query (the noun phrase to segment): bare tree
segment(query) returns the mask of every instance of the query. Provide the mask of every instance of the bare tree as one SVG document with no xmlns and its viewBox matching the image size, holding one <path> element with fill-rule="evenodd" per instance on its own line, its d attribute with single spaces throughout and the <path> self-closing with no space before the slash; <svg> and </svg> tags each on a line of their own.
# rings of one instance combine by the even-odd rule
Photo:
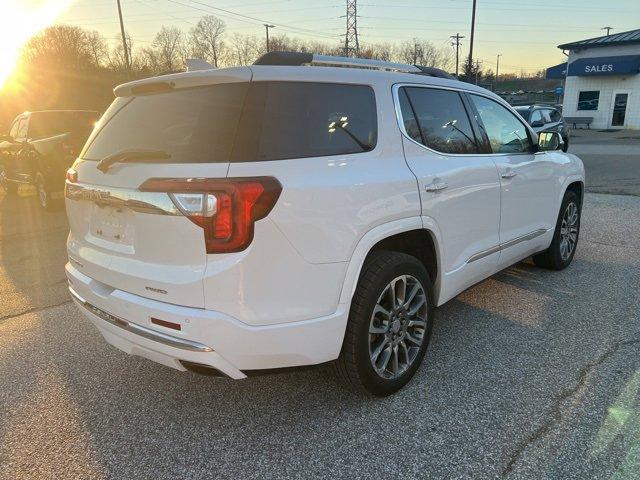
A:
<svg viewBox="0 0 640 480">
<path fill-rule="evenodd" d="M 93 59 L 94 65 L 98 67 L 103 65 L 108 58 L 108 50 L 106 42 L 103 36 L 99 32 L 95 31 L 86 32 L 86 39 L 87 47 Z"/>
<path fill-rule="evenodd" d="M 168 27 L 162 26 L 160 30 L 153 41 L 152 46 L 156 51 L 161 68 L 166 71 L 176 71 L 180 66 L 181 58 L 184 48 L 183 35 L 181 30 L 176 27 Z"/>
<path fill-rule="evenodd" d="M 396 52 L 394 56 L 401 62 L 416 65 L 420 65 L 439 68 L 447 70 L 452 66 L 452 53 L 445 49 L 439 49 L 429 42 L 415 38 L 414 39 L 403 42 L 397 47 Z"/>
<path fill-rule="evenodd" d="M 255 36 L 240 35 L 236 33 L 231 37 L 231 48 L 226 63 L 230 65 L 247 65 L 252 63 L 257 57 L 260 51 L 260 43 Z"/>
<path fill-rule="evenodd" d="M 219 58 L 224 45 L 222 39 L 226 29 L 226 25 L 224 21 L 212 15 L 208 15 L 200 19 L 196 26 L 192 29 L 191 34 L 192 42 L 199 52 L 208 60 L 212 61 L 214 66 L 218 67 Z"/>
<path fill-rule="evenodd" d="M 60 67 L 78 70 L 86 68 L 92 64 L 91 55 L 85 31 L 79 27 L 64 25 L 55 25 L 32 37 L 25 47 L 23 54 L 24 62 L 30 64 L 41 64 L 56 65 Z"/>
<path fill-rule="evenodd" d="M 124 53 L 124 49 L 122 44 L 119 40 L 112 49 L 108 53 L 108 67 L 118 72 L 125 72 L 127 69 L 127 65 Z M 125 36 L 129 58 L 133 60 L 133 42 L 129 33 L 126 31 Z M 132 65 L 135 62 L 131 61 Z"/>
</svg>

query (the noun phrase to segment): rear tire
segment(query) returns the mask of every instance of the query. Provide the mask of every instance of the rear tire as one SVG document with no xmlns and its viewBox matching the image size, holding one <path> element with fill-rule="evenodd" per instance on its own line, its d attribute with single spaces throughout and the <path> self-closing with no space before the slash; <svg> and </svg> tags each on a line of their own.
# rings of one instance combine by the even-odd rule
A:
<svg viewBox="0 0 640 480">
<path fill-rule="evenodd" d="M 554 270 L 561 270 L 567 267 L 571 262 L 575 254 L 578 242 L 580 225 L 581 208 L 579 198 L 575 192 L 570 190 L 565 193 L 561 207 L 551 245 L 547 250 L 533 256 L 534 263 L 539 267 Z"/>
<path fill-rule="evenodd" d="M 432 284 L 424 266 L 417 258 L 399 252 L 379 251 L 371 254 L 364 266 L 353 298 L 340 357 L 333 364 L 334 370 L 339 378 L 350 387 L 377 396 L 387 396 L 397 391 L 410 381 L 420 365 L 426 352 L 432 332 L 434 308 L 432 297 Z"/>
</svg>

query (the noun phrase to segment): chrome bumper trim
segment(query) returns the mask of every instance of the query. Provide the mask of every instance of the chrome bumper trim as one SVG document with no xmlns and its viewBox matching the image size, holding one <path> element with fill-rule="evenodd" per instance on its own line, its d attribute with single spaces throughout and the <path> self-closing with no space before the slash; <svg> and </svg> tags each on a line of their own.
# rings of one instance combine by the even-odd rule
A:
<svg viewBox="0 0 640 480">
<path fill-rule="evenodd" d="M 107 312 L 89 303 L 73 290 L 73 288 L 69 287 L 70 294 L 80 305 L 93 314 L 110 324 L 129 332 L 159 343 L 172 347 L 188 351 L 205 353 L 208 352 L 214 352 L 212 348 L 200 343 L 182 339 L 153 330 L 147 328 L 130 322 Z"/>
</svg>

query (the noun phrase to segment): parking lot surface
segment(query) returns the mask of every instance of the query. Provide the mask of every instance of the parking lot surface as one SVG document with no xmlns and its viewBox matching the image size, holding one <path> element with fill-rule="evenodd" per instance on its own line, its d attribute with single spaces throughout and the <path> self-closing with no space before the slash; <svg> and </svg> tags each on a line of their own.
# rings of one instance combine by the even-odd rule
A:
<svg viewBox="0 0 640 480">
<path fill-rule="evenodd" d="M 580 243 L 572 266 L 561 272 L 544 271 L 525 261 L 475 286 L 438 310 L 432 342 L 424 364 L 412 382 L 397 395 L 379 400 L 345 391 L 324 368 L 236 381 L 178 372 L 139 358 L 129 357 L 108 345 L 69 301 L 64 274 L 66 226 L 64 213 L 47 214 L 39 211 L 34 198 L 0 197 L 0 475 L 1 479 L 66 478 L 369 478 L 585 478 L 639 478 L 640 462 L 640 197 L 586 194 Z"/>
</svg>

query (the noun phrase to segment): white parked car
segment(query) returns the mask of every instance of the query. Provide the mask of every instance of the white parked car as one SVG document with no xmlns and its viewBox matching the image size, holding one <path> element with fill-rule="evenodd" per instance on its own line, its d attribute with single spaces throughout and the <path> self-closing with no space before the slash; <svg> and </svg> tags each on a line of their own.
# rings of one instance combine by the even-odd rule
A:
<svg viewBox="0 0 640 480">
<path fill-rule="evenodd" d="M 132 82 L 115 88 L 116 99 L 101 119 L 66 178 L 66 206 L 71 229 L 66 270 L 73 298 L 109 343 L 129 353 L 181 370 L 188 369 L 240 379 L 260 371 L 333 362 L 336 371 L 348 383 L 378 396 L 393 393 L 409 381 L 423 360 L 431 334 L 435 308 L 476 283 L 533 254 L 536 265 L 559 270 L 571 263 L 578 239 L 584 182 L 583 164 L 576 156 L 559 151 L 561 140 L 556 132 L 537 135 L 507 103 L 485 89 L 457 81 L 437 70 L 383 62 L 280 52 L 265 55 L 254 66 L 174 74 Z"/>
</svg>

